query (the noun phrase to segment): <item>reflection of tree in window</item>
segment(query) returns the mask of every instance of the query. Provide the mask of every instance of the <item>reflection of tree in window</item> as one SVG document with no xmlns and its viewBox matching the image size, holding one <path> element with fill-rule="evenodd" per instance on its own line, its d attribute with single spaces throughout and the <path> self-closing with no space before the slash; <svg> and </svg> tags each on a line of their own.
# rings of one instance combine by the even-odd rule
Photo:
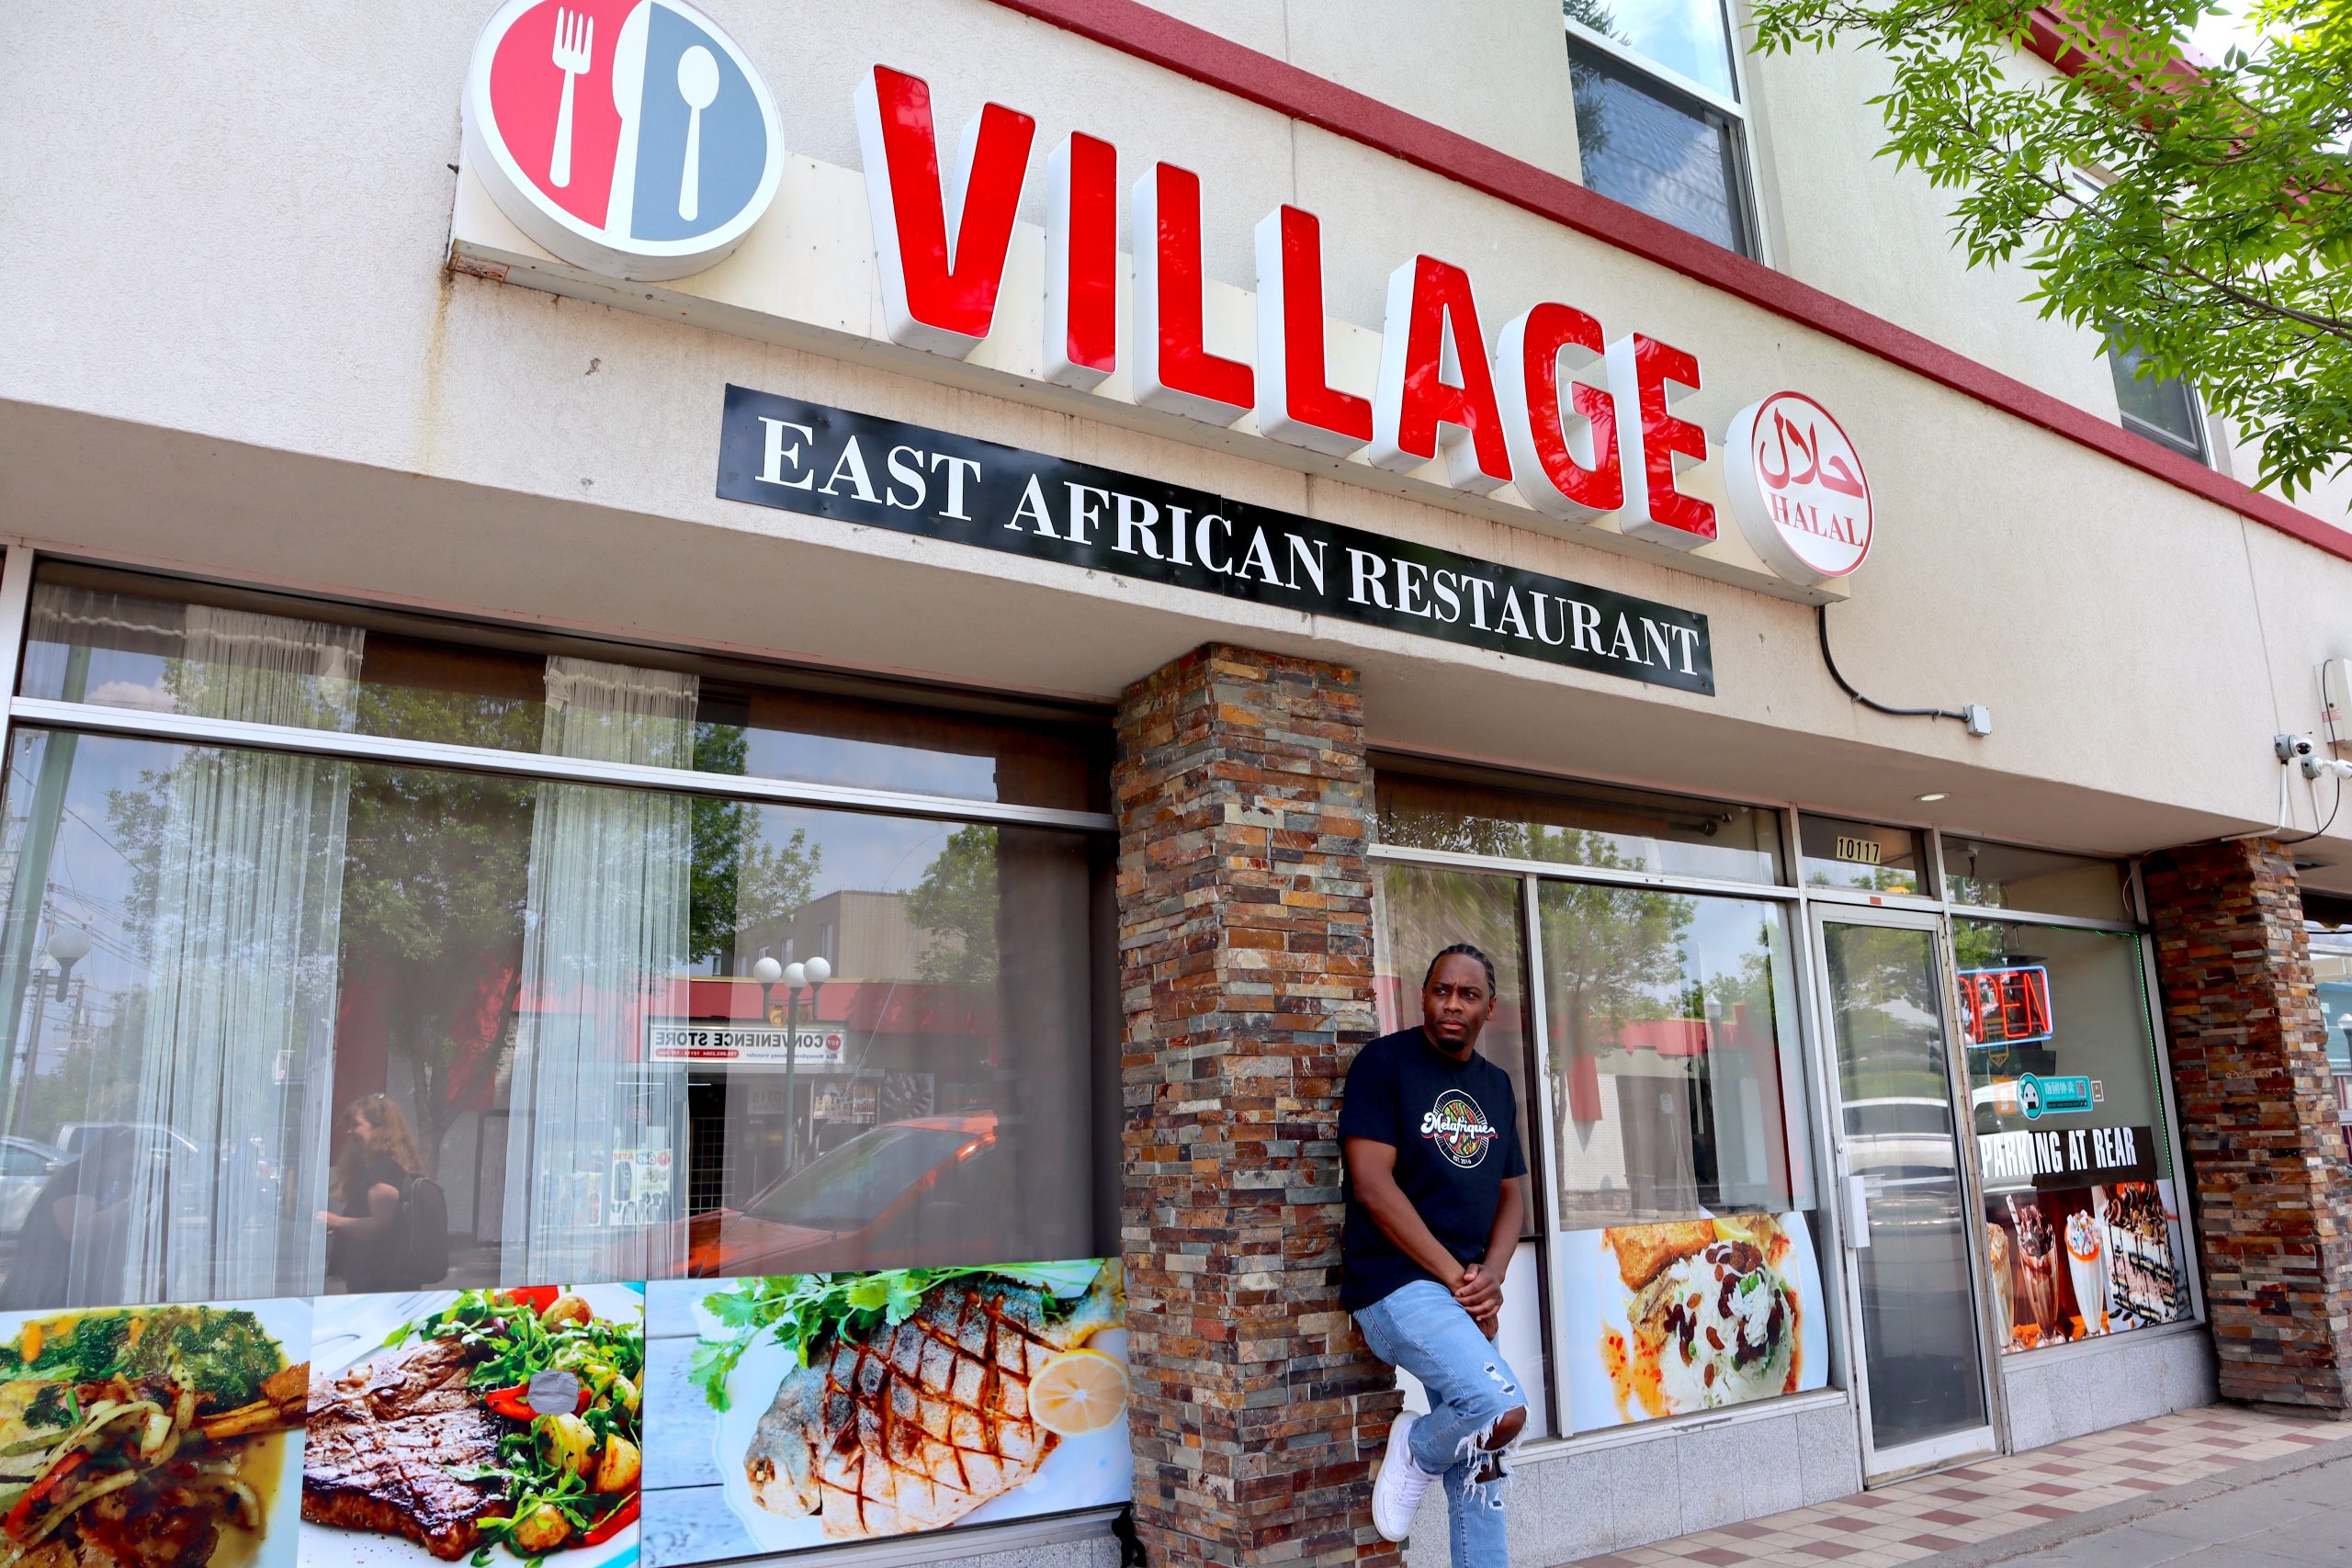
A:
<svg viewBox="0 0 2352 1568">
<path fill-rule="evenodd" d="M 769 842 L 761 830 L 761 807 L 748 803 L 695 795 L 689 808 L 692 863 L 689 905 L 689 962 L 712 964 L 722 974 L 737 966 L 737 933 L 770 925 L 786 926 L 809 900 L 822 860 L 822 846 L 810 843 L 806 829 L 797 828 L 780 842 Z M 739 777 L 745 773 L 748 733 L 741 726 L 699 722 L 695 727 L 695 768 L 703 772 Z"/>
<path fill-rule="evenodd" d="M 1613 1119 L 1628 1145 L 1641 1145 L 1653 1126 L 1641 1095 L 1657 1091 L 1676 1100 L 1686 1119 L 1702 1114 L 1702 1106 L 1668 1089 L 1651 1089 L 1651 1075 L 1620 1074 L 1618 1106 L 1604 1105 L 1600 1097 L 1600 1061 L 1622 1053 L 1628 1066 L 1634 1043 L 1628 1024 L 1666 1020 L 1673 1013 L 1684 971 L 1679 944 L 1695 914 L 1690 898 L 1598 885 L 1545 882 L 1539 897 L 1547 1017 L 1555 1045 L 1549 1054 L 1555 1126 L 1573 1141 L 1577 1128 Z M 1531 827 L 1530 835 L 1582 841 L 1559 848 L 1582 863 L 1607 868 L 1624 863 L 1601 835 Z M 1627 1187 L 1612 1201 L 1644 1207 L 1653 1202 L 1657 1162 L 1626 1146 L 1623 1156 Z M 1563 1201 L 1572 1210 L 1595 1202 L 1595 1192 L 1572 1190 L 1579 1182 L 1572 1167 L 1563 1162 Z"/>
<path fill-rule="evenodd" d="M 1600 75 L 1572 52 L 1570 58 L 1572 100 L 1580 152 L 1590 156 L 1605 151 L 1610 135 L 1600 96 Z M 1605 37 L 1624 41 L 1609 9 L 1595 0 L 1564 0 L 1563 8 L 1566 17 Z"/>
<path fill-rule="evenodd" d="M 1548 882 L 1540 889 L 1550 1069 L 1564 1224 L 1572 1226 L 1690 1217 L 1701 1212 L 1785 1207 L 1800 1192 L 1801 1156 L 1789 1141 L 1792 1071 L 1782 1030 L 1788 942 L 1784 913 L 1755 900 Z"/>
<path fill-rule="evenodd" d="M 997 976 L 1000 906 L 998 884 L 998 831 L 993 826 L 973 823 L 953 832 L 908 897 L 907 914 L 924 940 L 918 962 L 918 974 L 925 983 L 991 984 Z"/>
<path fill-rule="evenodd" d="M 535 784 L 439 770 L 363 767 L 354 776 L 345 870 L 342 961 L 347 990 L 368 984 L 382 1012 L 389 1055 L 409 1063 L 409 1095 L 423 1155 L 431 1168 L 458 1111 L 498 1074 L 517 1004 Z M 426 734 L 458 744 L 513 750 L 537 750 L 546 709 L 537 698 L 503 700 L 408 686 L 367 685 L 359 693 L 360 729 L 378 734 Z"/>
<path fill-rule="evenodd" d="M 1863 1065 L 1847 1077 L 1842 1092 L 1847 1102 L 1905 1097 L 1940 1098 L 1950 1095 L 1939 1052 L 1921 1050 L 1871 1050 L 1860 1043 L 1881 1039 L 1909 1040 L 1937 1022 L 1939 1009 L 1929 950 L 1918 931 L 1906 929 L 1841 925 L 1826 948 L 1830 994 L 1844 1023 L 1839 1037 L 1856 1043 L 1849 1054 Z"/>
</svg>

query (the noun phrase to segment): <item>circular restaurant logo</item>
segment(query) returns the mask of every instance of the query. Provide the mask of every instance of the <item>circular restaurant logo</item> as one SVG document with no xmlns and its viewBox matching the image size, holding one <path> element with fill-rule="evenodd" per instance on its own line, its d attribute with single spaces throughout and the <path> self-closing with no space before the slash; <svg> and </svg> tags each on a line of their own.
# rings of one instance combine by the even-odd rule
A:
<svg viewBox="0 0 2352 1568">
<path fill-rule="evenodd" d="M 1443 1090 L 1420 1123 L 1423 1135 L 1430 1139 L 1452 1163 L 1465 1169 L 1479 1165 L 1497 1133 L 1474 1100 L 1457 1089 Z"/>
<path fill-rule="evenodd" d="M 2029 1073 L 2021 1076 L 2018 1082 L 2016 1091 L 2018 1103 L 2027 1120 L 2038 1120 L 2046 1109 L 2045 1097 L 2041 1080 L 2034 1074 Z"/>
<path fill-rule="evenodd" d="M 648 281 L 680 277 L 706 268 L 726 256 L 766 209 L 781 179 L 783 151 L 777 110 L 765 85 L 742 51 L 712 21 L 679 0 L 505 0 L 476 45 L 463 104 L 463 130 L 469 161 L 503 212 L 537 243 L 563 261 L 612 276 Z"/>
<path fill-rule="evenodd" d="M 1729 500 L 1744 536 L 1775 572 L 1802 586 L 1811 586 L 1849 575 L 1866 559 L 1872 537 L 1872 510 L 1869 487 L 1859 455 L 1838 422 L 1818 404 L 1799 392 L 1775 392 L 1736 416 L 1724 437 Z"/>
</svg>

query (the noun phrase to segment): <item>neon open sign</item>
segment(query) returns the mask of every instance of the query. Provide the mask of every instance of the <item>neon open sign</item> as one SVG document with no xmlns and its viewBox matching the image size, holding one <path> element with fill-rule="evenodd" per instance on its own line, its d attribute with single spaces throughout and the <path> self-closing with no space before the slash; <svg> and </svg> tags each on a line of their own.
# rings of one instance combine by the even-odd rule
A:
<svg viewBox="0 0 2352 1568">
<path fill-rule="evenodd" d="M 1984 1048 L 2037 1043 L 2052 1038 L 2054 1032 L 2048 975 L 2045 966 L 2036 964 L 1968 970 L 1959 973 L 1963 1031 L 1971 1046 Z"/>
</svg>

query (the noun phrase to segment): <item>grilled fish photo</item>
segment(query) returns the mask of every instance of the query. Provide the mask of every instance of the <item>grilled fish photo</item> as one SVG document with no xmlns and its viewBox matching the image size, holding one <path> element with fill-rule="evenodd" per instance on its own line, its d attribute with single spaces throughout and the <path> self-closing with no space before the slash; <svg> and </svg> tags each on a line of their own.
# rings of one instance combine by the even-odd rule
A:
<svg viewBox="0 0 2352 1568">
<path fill-rule="evenodd" d="M 782 1381 L 743 1461 L 754 1498 L 763 1508 L 785 1517 L 815 1517 L 829 1539 L 858 1539 L 942 1528 L 1032 1478 L 1060 1440 L 1032 1416 L 1028 1387 L 1046 1363 L 1125 1321 L 1120 1265 L 1104 1262 L 1089 1291 L 1074 1303 L 1061 1303 L 1038 1288 L 995 1277 L 963 1277 L 936 1285 L 904 1322 L 832 1339 Z"/>
</svg>

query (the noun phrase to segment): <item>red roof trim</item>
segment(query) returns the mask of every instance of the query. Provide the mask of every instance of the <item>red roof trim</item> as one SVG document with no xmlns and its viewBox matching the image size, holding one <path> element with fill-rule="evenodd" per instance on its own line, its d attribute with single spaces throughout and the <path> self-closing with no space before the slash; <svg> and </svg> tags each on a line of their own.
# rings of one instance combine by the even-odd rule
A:
<svg viewBox="0 0 2352 1568">
<path fill-rule="evenodd" d="M 2265 494 L 1849 303 L 1486 145 L 1133 0 L 996 0 L 1001 6 L 1295 119 L 1303 120 L 1633 254 L 1894 364 L 2346 560 L 2352 560 L 2352 536 L 2278 498 Z M 2037 28 L 2055 52 L 2057 32 L 2042 22 Z"/>
<path fill-rule="evenodd" d="M 2082 54 L 2064 42 L 2058 27 L 2056 8 L 2041 5 L 2028 17 L 2028 47 L 2030 51 L 2066 75 L 2077 75 L 2087 62 Z"/>
</svg>

